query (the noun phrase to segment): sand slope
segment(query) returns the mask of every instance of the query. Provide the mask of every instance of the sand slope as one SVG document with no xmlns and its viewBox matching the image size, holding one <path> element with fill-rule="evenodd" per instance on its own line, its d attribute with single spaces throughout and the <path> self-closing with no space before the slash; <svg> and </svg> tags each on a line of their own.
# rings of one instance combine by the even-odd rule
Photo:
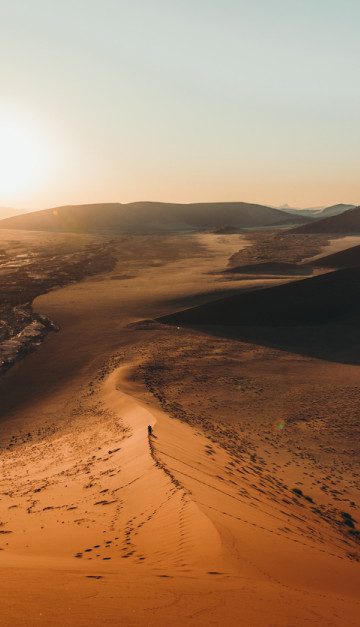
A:
<svg viewBox="0 0 360 627">
<path fill-rule="evenodd" d="M 348 210 L 351 209 L 355 208 L 355 205 L 353 205 L 342 203 L 337 203 L 339 204 L 332 205 L 323 209 L 323 210 L 319 211 L 319 217 L 323 218 L 332 216 L 339 215 Z"/>
<path fill-rule="evenodd" d="M 323 324 L 335 320 L 350 319 L 358 324 L 359 318 L 360 296 L 360 271 L 356 268 L 350 268 L 273 287 L 225 297 L 209 304 L 202 305 L 159 318 L 161 322 L 173 324 L 268 326 L 281 326 Z"/>
<path fill-rule="evenodd" d="M 354 246 L 344 250 L 328 255 L 320 257 L 318 259 L 303 265 L 308 265 L 326 268 L 351 268 L 360 266 L 360 246 Z"/>
<path fill-rule="evenodd" d="M 230 429 L 217 441 L 218 421 L 203 404 L 201 420 L 193 425 L 176 419 L 176 405 L 169 412 L 159 399 L 155 385 L 149 387 L 138 376 L 144 366 L 161 375 L 167 354 L 176 354 L 176 340 L 188 356 L 181 369 L 181 380 L 193 382 L 193 389 L 185 394 L 190 405 L 196 402 L 200 380 L 216 356 L 229 357 L 229 346 L 205 337 L 200 369 L 191 352 L 199 346 L 196 334 L 180 336 L 177 329 L 142 323 L 141 319 L 171 312 L 175 302 L 214 285 L 215 277 L 199 272 L 223 267 L 234 246 L 234 239 L 211 236 L 204 248 L 179 246 L 177 261 L 173 261 L 174 243 L 156 241 L 156 265 L 152 244 L 143 240 L 129 245 L 125 276 L 123 257 L 113 271 L 49 293 L 36 300 L 36 309 L 58 321 L 62 330 L 4 376 L 0 389 L 2 396 L 0 435 L 2 445 L 0 576 L 3 598 L 0 610 L 1 624 L 8 625 L 207 625 L 357 625 L 359 612 L 359 573 L 355 544 L 344 525 L 323 519 L 308 500 L 299 498 L 277 473 L 261 461 L 267 444 L 260 434 L 255 457 L 252 443 L 240 442 Z M 254 347 L 248 346 L 247 358 L 236 375 L 252 366 L 271 370 L 277 362 L 286 373 L 290 368 L 270 352 L 253 361 Z M 227 407 L 227 376 L 220 368 L 215 375 L 223 388 L 222 411 Z M 355 365 L 345 373 L 355 387 L 359 369 Z M 148 437 L 147 424 L 154 426 L 153 437 Z M 308 471 L 308 463 L 298 458 L 297 463 Z M 239 414 L 238 429 L 245 429 Z M 357 509 L 351 511 L 358 525 Z M 238 354 L 237 342 L 231 350 Z"/>
<path fill-rule="evenodd" d="M 347 233 L 360 233 L 360 206 L 347 210 L 341 214 L 323 218 L 305 225 L 293 229 L 293 233 L 334 233 L 338 234 Z"/>
</svg>

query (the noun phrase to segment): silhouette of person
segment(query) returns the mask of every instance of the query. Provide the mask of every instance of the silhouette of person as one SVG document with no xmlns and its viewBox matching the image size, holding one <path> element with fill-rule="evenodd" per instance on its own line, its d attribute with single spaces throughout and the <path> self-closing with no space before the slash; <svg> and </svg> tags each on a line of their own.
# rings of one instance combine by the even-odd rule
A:
<svg viewBox="0 0 360 627">
<path fill-rule="evenodd" d="M 148 425 L 148 434 L 151 435 L 152 433 L 152 429 L 151 425 Z"/>
</svg>

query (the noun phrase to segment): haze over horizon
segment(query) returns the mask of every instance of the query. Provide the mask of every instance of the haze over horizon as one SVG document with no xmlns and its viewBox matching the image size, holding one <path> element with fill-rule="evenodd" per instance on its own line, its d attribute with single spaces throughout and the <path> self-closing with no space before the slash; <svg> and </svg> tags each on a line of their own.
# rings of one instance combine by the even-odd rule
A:
<svg viewBox="0 0 360 627">
<path fill-rule="evenodd" d="M 357 34 L 360 6 L 353 0 L 287 2 L 283 0 L 250 2 L 229 0 L 173 3 L 161 0 L 129 2 L 65 0 L 59 6 L 41 0 L 13 2 L 2 0 L 0 11 L 2 102 L 0 106 L 0 206 L 34 210 L 70 204 L 148 201 L 189 203 L 194 202 L 239 201 L 275 206 L 307 207 L 359 202 L 360 186 L 357 169 L 357 154 L 360 132 L 357 120 L 360 101 L 360 88 L 355 79 L 360 59 L 360 47 Z"/>
</svg>

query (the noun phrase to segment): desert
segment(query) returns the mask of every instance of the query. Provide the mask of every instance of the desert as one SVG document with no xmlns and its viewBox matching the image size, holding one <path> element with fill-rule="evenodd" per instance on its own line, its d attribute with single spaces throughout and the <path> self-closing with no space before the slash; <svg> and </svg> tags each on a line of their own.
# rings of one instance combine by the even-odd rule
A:
<svg viewBox="0 0 360 627">
<path fill-rule="evenodd" d="M 247 0 L 175 1 L 0 0 L 0 564 L 0 627 L 360 627 L 360 231 L 359 126 L 360 3 L 350 0 L 332 2 Z"/>
<path fill-rule="evenodd" d="M 359 625 L 359 543 L 359 447 L 358 270 L 356 265 L 358 234 L 294 234 L 292 224 L 227 234 L 213 233 L 214 225 L 179 232 L 127 233 L 33 231 L 13 223 L 0 230 L 4 282 L 12 286 L 2 311 L 4 337 L 1 348 L 34 321 L 47 321 L 50 329 L 6 364 L 0 380 L 1 408 L 1 625 L 252 625 L 256 626 Z M 15 313 L 26 307 L 27 319 Z"/>
</svg>

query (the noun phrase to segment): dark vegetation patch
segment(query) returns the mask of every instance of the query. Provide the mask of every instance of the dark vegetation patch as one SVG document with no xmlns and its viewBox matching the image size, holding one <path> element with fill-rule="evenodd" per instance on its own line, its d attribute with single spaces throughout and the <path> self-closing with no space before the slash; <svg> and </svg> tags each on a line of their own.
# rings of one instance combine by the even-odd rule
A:
<svg viewBox="0 0 360 627">
<path fill-rule="evenodd" d="M 50 331 L 57 331 L 58 327 L 48 318 L 33 312 L 32 303 L 35 298 L 55 288 L 62 287 L 72 282 L 76 282 L 90 275 L 111 270 L 115 264 L 112 241 L 99 237 L 92 240 L 62 235 L 36 238 L 34 234 L 27 234 L 20 239 L 11 239 L 3 241 L 0 253 L 0 374 L 4 373 L 15 363 L 36 349 Z"/>
</svg>

